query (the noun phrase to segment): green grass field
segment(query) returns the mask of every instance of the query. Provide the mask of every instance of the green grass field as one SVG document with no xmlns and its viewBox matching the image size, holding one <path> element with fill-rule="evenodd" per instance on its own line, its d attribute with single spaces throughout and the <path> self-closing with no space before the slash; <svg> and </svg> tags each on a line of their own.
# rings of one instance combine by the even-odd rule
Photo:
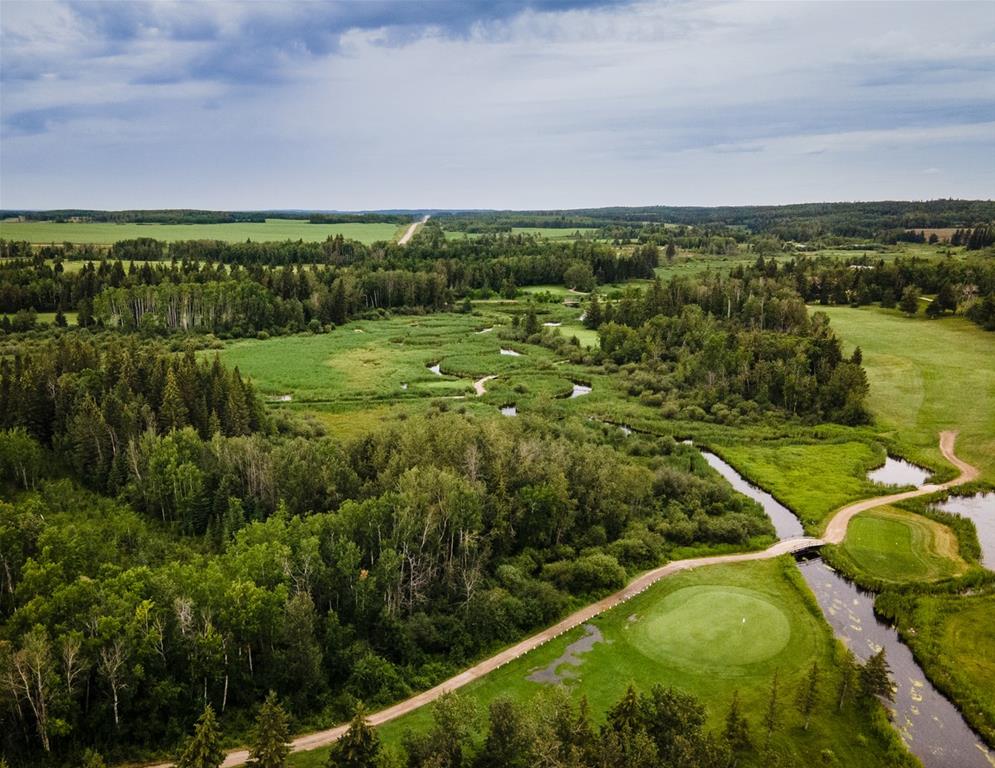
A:
<svg viewBox="0 0 995 768">
<path fill-rule="evenodd" d="M 815 761 L 825 749 L 832 749 L 840 766 L 882 766 L 881 747 L 865 722 L 848 709 L 840 716 L 830 701 L 835 684 L 834 641 L 791 559 L 703 568 L 666 578 L 641 595 L 590 622 L 603 636 L 590 650 L 579 654 L 580 666 L 562 666 L 556 669 L 571 693 L 588 696 L 594 717 L 600 720 L 630 682 L 645 690 L 655 683 L 675 686 L 699 696 L 708 709 L 710 727 L 719 729 L 735 689 L 757 735 L 771 679 L 776 669 L 782 685 L 785 726 L 774 738 L 786 766 Z M 570 645 L 588 633 L 579 627 L 462 689 L 461 694 L 472 699 L 483 712 L 490 701 L 502 696 L 526 703 L 549 684 L 530 681 L 529 675 L 556 662 Z M 792 704 L 805 671 L 816 659 L 826 672 L 818 713 L 807 733 Z M 396 745 L 405 729 L 417 730 L 427 726 L 431 711 L 426 707 L 378 729 L 387 745 Z M 292 755 L 289 764 L 298 768 L 318 768 L 327 758 L 327 750 Z"/>
<path fill-rule="evenodd" d="M 950 528 L 923 516 L 892 507 L 883 507 L 862 513 L 851 521 L 840 553 L 858 577 L 888 584 L 935 581 L 960 575 L 968 570 L 968 565 L 959 555 L 957 537 Z"/>
<path fill-rule="evenodd" d="M 262 223 L 196 224 L 120 224 L 97 222 L 85 223 L 29 222 L 0 222 L 0 238 L 41 244 L 70 242 L 78 243 L 110 244 L 120 240 L 147 237 L 169 242 L 202 239 L 238 242 L 250 239 L 257 242 L 290 240 L 323 241 L 330 235 L 341 235 L 367 244 L 382 240 L 394 240 L 402 234 L 405 227 L 389 223 L 310 224 L 305 220 L 280 219 L 269 219 Z"/>
<path fill-rule="evenodd" d="M 982 469 L 984 480 L 995 483 L 995 334 L 987 333 L 963 318 L 954 317 L 938 320 L 910 319 L 896 312 L 874 308 L 818 307 L 829 315 L 832 326 L 843 339 L 848 351 L 855 346 L 861 347 L 870 385 L 868 403 L 880 427 L 908 448 L 909 457 L 939 467 L 945 463 L 937 448 L 938 432 L 947 429 L 959 430 L 957 454 Z"/>
<path fill-rule="evenodd" d="M 510 234 L 529 234 L 551 240 L 572 240 L 577 239 L 577 234 L 584 235 L 595 232 L 595 228 L 572 228 L 524 227 L 513 227 Z M 465 237 L 473 238 L 481 236 L 481 234 L 447 230 L 444 235 L 448 239 L 461 239 Z"/>
<path fill-rule="evenodd" d="M 717 446 L 717 451 L 744 476 L 765 489 L 798 514 L 811 532 L 818 533 L 828 514 L 846 503 L 882 493 L 883 489 L 866 480 L 866 472 L 884 460 L 883 451 L 871 443 L 858 441 L 816 443 L 754 440 L 747 442 Z"/>
</svg>

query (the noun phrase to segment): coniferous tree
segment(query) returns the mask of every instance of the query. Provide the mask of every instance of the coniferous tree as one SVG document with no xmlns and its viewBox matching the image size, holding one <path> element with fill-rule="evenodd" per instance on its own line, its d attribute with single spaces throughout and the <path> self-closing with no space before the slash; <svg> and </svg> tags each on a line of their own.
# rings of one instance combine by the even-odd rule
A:
<svg viewBox="0 0 995 768">
<path fill-rule="evenodd" d="M 853 698 L 858 681 L 859 665 L 852 651 L 848 648 L 843 651 L 843 656 L 840 662 L 840 679 L 837 691 L 837 710 L 841 711 L 847 701 Z"/>
<path fill-rule="evenodd" d="M 348 729 L 343 735 L 332 747 L 327 764 L 328 768 L 374 768 L 377 764 L 381 748 L 380 738 L 375 730 L 371 728 L 366 720 L 363 708 L 358 706 Z"/>
<path fill-rule="evenodd" d="M 163 390 L 162 405 L 160 409 L 161 425 L 164 430 L 181 429 L 187 424 L 187 410 L 172 367 L 170 367 L 166 375 L 165 385 Z"/>
<path fill-rule="evenodd" d="M 176 764 L 176 768 L 218 768 L 226 756 L 221 744 L 221 733 L 217 724 L 213 708 L 208 704 L 198 720 L 193 734 L 187 741 L 180 757 Z"/>
<path fill-rule="evenodd" d="M 779 697 L 779 683 L 778 672 L 775 670 L 771 685 L 767 708 L 764 715 L 765 739 L 764 749 L 769 749 L 772 736 L 775 731 L 780 726 Z"/>
<path fill-rule="evenodd" d="M 733 694 L 731 705 L 726 717 L 723 735 L 730 750 L 734 755 L 750 749 L 752 745 L 748 721 L 741 711 L 737 690 Z"/>
<path fill-rule="evenodd" d="M 288 717 L 278 702 L 275 691 L 270 691 L 260 709 L 257 717 L 248 764 L 257 768 L 283 768 L 286 758 L 290 751 Z"/>
<path fill-rule="evenodd" d="M 894 692 L 890 677 L 890 669 L 886 657 L 885 651 L 883 647 L 869 659 L 862 669 L 860 676 L 862 693 L 866 696 L 884 698 L 890 701 L 894 701 Z"/>
<path fill-rule="evenodd" d="M 812 666 L 806 676 L 798 693 L 797 702 L 798 709 L 804 718 L 804 730 L 808 730 L 810 723 L 811 716 L 817 703 L 820 677 L 820 671 L 817 662 L 813 662 Z"/>
</svg>

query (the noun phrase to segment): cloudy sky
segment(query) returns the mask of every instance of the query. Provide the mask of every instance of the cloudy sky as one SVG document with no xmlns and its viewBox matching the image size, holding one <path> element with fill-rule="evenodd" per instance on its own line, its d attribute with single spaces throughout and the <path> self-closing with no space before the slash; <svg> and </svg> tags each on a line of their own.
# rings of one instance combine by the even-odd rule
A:
<svg viewBox="0 0 995 768">
<path fill-rule="evenodd" d="M 655 204 L 704 205 L 892 198 L 995 197 L 995 3 L 876 3 L 600 2 L 568 0 L 285 2 L 60 2 L 1 0 L 0 16 L 0 208 L 133 208 L 146 207 L 358 209 L 456 207 L 537 208 Z"/>
</svg>

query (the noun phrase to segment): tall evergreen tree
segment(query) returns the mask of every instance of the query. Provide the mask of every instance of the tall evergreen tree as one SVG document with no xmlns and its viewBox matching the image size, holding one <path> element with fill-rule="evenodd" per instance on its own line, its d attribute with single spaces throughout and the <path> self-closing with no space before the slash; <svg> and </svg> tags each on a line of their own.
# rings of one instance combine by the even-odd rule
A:
<svg viewBox="0 0 995 768">
<path fill-rule="evenodd" d="M 208 704 L 198 720 L 193 734 L 187 741 L 180 757 L 176 764 L 176 768 L 218 768 L 226 756 L 221 744 L 221 733 L 216 720 L 213 708 Z"/>
<path fill-rule="evenodd" d="M 890 701 L 894 701 L 894 692 L 890 677 L 890 668 L 887 662 L 885 649 L 881 648 L 877 653 L 872 656 L 862 668 L 860 676 L 862 692 L 865 696 L 874 696 L 884 698 Z"/>
<path fill-rule="evenodd" d="M 248 764 L 257 768 L 284 768 L 286 757 L 290 752 L 288 717 L 278 702 L 275 691 L 270 691 L 260 709 L 257 717 Z"/>
<path fill-rule="evenodd" d="M 161 424 L 164 430 L 181 429 L 187 424 L 187 410 L 173 369 L 171 366 L 166 375 L 165 385 L 163 390 L 162 405 L 160 409 Z"/>
<path fill-rule="evenodd" d="M 773 734 L 778 728 L 780 724 L 779 699 L 779 681 L 778 672 L 775 670 L 771 685 L 767 708 L 764 715 L 765 739 L 764 749 L 769 749 L 771 740 Z"/>
<path fill-rule="evenodd" d="M 799 690 L 796 703 L 799 711 L 804 718 L 804 730 L 808 730 L 810 723 L 811 716 L 815 708 L 818 698 L 820 675 L 820 671 L 817 662 L 814 661 Z"/>
<path fill-rule="evenodd" d="M 737 690 L 733 694 L 733 698 L 725 722 L 723 734 L 730 751 L 735 755 L 750 749 L 752 745 L 748 721 L 742 713 Z"/>
<path fill-rule="evenodd" d="M 363 708 L 359 705 L 347 731 L 332 747 L 327 764 L 328 768 L 373 768 L 377 765 L 381 747 L 380 739 L 375 730 L 371 728 L 366 720 Z"/>
</svg>

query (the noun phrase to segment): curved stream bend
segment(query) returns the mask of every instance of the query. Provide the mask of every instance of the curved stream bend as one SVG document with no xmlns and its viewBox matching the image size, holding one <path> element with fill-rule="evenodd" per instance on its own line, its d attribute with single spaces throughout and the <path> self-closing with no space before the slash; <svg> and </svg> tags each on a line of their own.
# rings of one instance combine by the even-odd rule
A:
<svg viewBox="0 0 995 768">
<path fill-rule="evenodd" d="M 554 625 L 484 660 L 439 684 L 392 706 L 369 715 L 368 722 L 373 726 L 379 726 L 437 700 L 445 694 L 470 683 L 643 592 L 661 579 L 678 572 L 708 565 L 763 560 L 819 547 L 827 543 L 839 544 L 844 540 L 849 521 L 858 513 L 902 500 L 930 494 L 972 481 L 980 474 L 978 469 L 956 457 L 953 451 L 957 432 L 945 431 L 940 434 L 940 449 L 946 459 L 960 470 L 960 476 L 941 485 L 929 485 L 910 491 L 858 501 L 836 511 L 827 525 L 823 538 L 801 536 L 782 540 L 761 551 L 701 557 L 674 561 L 641 574 L 621 590 L 575 612 Z M 339 739 L 349 727 L 348 723 L 297 737 L 291 743 L 291 752 L 307 751 L 329 745 Z M 249 757 L 248 750 L 240 749 L 228 753 L 221 768 L 230 768 L 246 763 Z M 151 768 L 169 768 L 171 763 L 162 763 Z M 482 387 L 485 380 L 474 382 Z"/>
</svg>

